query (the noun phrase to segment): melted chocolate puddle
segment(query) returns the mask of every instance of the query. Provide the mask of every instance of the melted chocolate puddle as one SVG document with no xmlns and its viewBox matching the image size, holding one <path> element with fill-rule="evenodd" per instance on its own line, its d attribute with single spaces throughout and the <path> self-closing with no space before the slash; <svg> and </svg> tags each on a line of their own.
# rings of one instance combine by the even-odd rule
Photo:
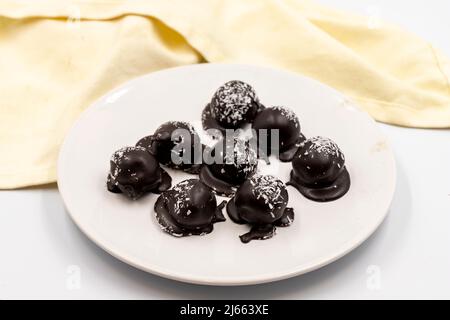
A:
<svg viewBox="0 0 450 320">
<path fill-rule="evenodd" d="M 348 191 L 351 183 L 349 174 L 345 166 L 343 172 L 339 176 L 331 185 L 327 186 L 320 186 L 312 188 L 311 186 L 307 186 L 303 185 L 299 182 L 293 177 L 293 173 L 291 170 L 291 176 L 290 181 L 285 184 L 290 185 L 294 187 L 303 195 L 307 198 L 314 201 L 321 202 L 333 201 L 345 195 Z"/>
</svg>

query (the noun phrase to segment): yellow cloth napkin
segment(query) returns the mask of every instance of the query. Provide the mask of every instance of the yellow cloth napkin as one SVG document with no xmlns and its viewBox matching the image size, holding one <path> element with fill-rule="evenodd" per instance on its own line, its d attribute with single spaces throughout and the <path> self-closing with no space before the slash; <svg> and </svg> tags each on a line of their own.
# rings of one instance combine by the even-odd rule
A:
<svg viewBox="0 0 450 320">
<path fill-rule="evenodd" d="M 236 62 L 266 65 L 287 69 L 312 77 L 341 91 L 354 100 L 377 120 L 398 125 L 418 127 L 450 127 L 450 61 L 428 43 L 393 26 L 384 23 L 374 29 L 367 18 L 332 10 L 310 1 L 294 0 L 131 0 L 127 1 L 1 0 L 0 8 L 0 188 L 13 188 L 55 181 L 57 151 L 65 134 L 79 114 L 96 99 L 124 81 L 149 72 L 174 66 L 203 62 Z"/>
</svg>

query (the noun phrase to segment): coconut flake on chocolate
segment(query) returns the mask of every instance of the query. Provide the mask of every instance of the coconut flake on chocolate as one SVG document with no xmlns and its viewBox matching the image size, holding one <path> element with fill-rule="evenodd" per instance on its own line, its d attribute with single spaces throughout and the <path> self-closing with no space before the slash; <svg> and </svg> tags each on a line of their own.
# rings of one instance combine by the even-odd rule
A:
<svg viewBox="0 0 450 320">
<path fill-rule="evenodd" d="M 107 189 L 114 193 L 122 193 L 129 198 L 135 200 L 147 193 L 159 193 L 170 188 L 171 184 L 171 177 L 160 167 L 158 162 L 155 157 L 148 153 L 144 147 L 125 147 L 114 152 L 110 160 L 110 172 L 107 178 Z"/>
<path fill-rule="evenodd" d="M 203 235 L 212 232 L 214 223 L 225 221 L 222 211 L 227 201 L 224 201 L 218 205 L 216 198 L 210 189 L 197 179 L 191 179 L 180 182 L 171 189 L 164 192 L 160 195 L 155 204 L 156 219 L 162 230 L 176 237 L 195 235 Z"/>
<path fill-rule="evenodd" d="M 292 224 L 294 217 L 293 209 L 287 207 L 289 197 L 284 183 L 275 177 L 268 175 L 257 175 L 248 179 L 239 187 L 234 196 L 228 203 L 227 208 L 227 212 L 232 221 L 239 224 L 248 224 L 252 227 L 250 231 L 240 237 L 241 241 L 245 243 L 257 239 L 262 240 L 270 238 L 275 234 L 276 226 L 282 227 L 286 227 Z"/>
<path fill-rule="evenodd" d="M 252 122 L 258 111 L 259 111 L 263 108 L 259 101 L 254 89 L 248 84 L 242 81 L 234 80 L 226 83 L 217 89 L 212 98 L 210 103 L 204 108 L 202 115 L 202 122 L 205 130 L 213 128 L 223 131 L 227 128 L 240 128 L 243 124 Z"/>
</svg>

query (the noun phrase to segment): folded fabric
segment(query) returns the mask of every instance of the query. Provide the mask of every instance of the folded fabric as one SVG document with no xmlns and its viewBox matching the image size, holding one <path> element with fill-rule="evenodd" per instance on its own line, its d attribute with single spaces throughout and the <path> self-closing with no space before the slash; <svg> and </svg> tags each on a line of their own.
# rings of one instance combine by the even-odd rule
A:
<svg viewBox="0 0 450 320">
<path fill-rule="evenodd" d="M 288 69 L 316 79 L 339 90 L 355 101 L 379 121 L 405 126 L 439 128 L 450 127 L 450 61 L 427 42 L 388 24 L 370 27 L 368 18 L 329 9 L 311 1 L 293 0 L 171 0 L 88 1 L 42 0 L 25 1 L 1 0 L 0 8 L 0 189 L 13 188 L 51 182 L 56 180 L 56 161 L 58 150 L 65 134 L 79 114 L 95 100 L 124 81 L 149 72 L 175 66 L 203 62 L 235 62 L 265 65 Z"/>
</svg>

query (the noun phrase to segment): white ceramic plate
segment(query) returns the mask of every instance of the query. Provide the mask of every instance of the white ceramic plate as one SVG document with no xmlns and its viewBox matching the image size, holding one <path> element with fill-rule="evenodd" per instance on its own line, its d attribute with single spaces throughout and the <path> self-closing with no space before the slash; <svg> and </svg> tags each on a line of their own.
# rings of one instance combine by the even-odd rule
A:
<svg viewBox="0 0 450 320">
<path fill-rule="evenodd" d="M 61 150 L 58 165 L 58 186 L 67 209 L 75 223 L 92 241 L 117 258 L 135 267 L 161 276 L 186 282 L 213 285 L 239 285 L 269 282 L 302 274 L 323 266 L 341 257 L 359 245 L 373 233 L 386 216 L 395 188 L 396 173 L 393 155 L 375 122 L 365 113 L 359 111 L 339 93 L 315 81 L 292 73 L 254 66 L 227 64 L 203 64 L 170 69 L 140 77 L 111 92 L 92 105 L 79 119 L 68 134 Z M 216 89 L 225 82 L 235 78 L 252 84 L 264 105 L 284 105 L 294 109 L 300 120 L 303 133 L 307 136 L 323 135 L 335 140 L 344 152 L 352 184 L 348 193 L 336 202 L 318 203 L 307 199 L 289 186 L 290 205 L 294 208 L 296 216 L 293 226 L 277 229 L 276 237 L 263 241 L 253 241 L 248 244 L 242 244 L 237 236 L 249 230 L 247 226 L 237 225 L 228 220 L 214 225 L 214 231 L 209 235 L 176 238 L 164 233 L 156 223 L 153 208 L 157 195 L 150 195 L 133 203 L 120 195 L 107 192 L 105 183 L 111 154 L 118 148 L 136 143 L 138 139 L 151 133 L 162 123 L 169 120 L 183 120 L 198 124 L 202 110 Z M 262 171 L 275 173 L 284 181 L 288 181 L 290 164 L 279 164 L 275 161 L 270 167 L 262 167 Z M 175 183 L 193 176 L 168 170 Z"/>
</svg>

